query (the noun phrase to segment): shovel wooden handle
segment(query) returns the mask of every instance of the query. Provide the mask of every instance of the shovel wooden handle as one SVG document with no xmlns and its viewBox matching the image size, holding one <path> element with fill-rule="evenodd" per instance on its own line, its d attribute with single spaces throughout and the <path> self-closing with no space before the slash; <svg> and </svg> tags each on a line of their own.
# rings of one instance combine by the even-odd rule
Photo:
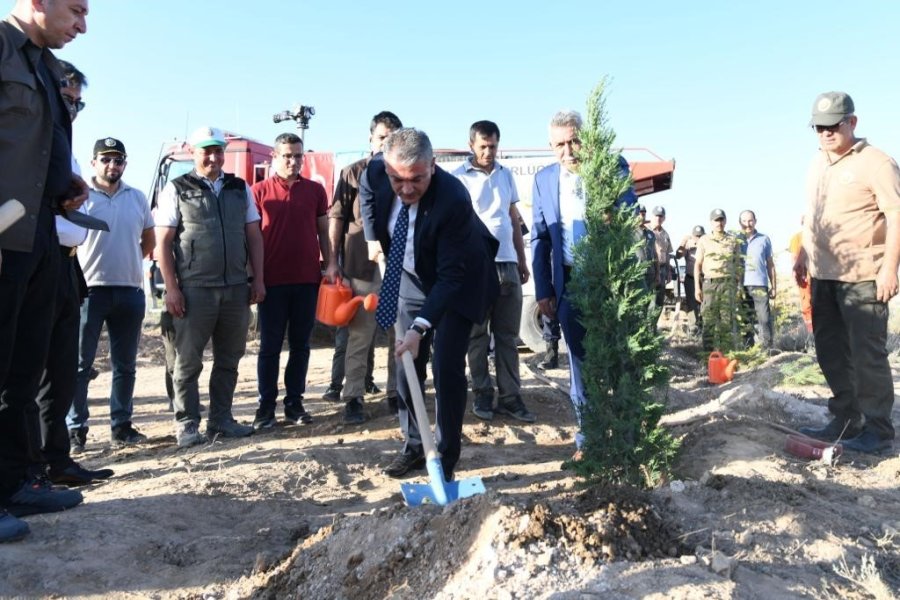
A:
<svg viewBox="0 0 900 600">
<path fill-rule="evenodd" d="M 0 205 L 0 234 L 7 229 L 25 215 L 25 208 L 22 203 L 15 199 L 11 199 Z"/>
<path fill-rule="evenodd" d="M 409 351 L 405 351 L 401 356 L 401 360 L 412 399 L 416 419 L 425 455 L 429 459 L 441 456 L 437 451 L 427 414 L 425 404 L 413 358 Z M 405 332 L 398 321 L 395 325 L 396 339 L 401 341 L 405 336 Z"/>
</svg>

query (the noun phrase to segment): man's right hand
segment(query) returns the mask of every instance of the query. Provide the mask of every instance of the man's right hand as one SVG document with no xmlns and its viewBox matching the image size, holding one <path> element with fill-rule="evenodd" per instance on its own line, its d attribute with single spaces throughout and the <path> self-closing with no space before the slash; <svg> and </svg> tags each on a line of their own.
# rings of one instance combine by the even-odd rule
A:
<svg viewBox="0 0 900 600">
<path fill-rule="evenodd" d="M 329 284 L 334 284 L 342 279 L 340 269 L 336 261 L 329 261 L 324 273 L 323 276 Z"/>
<path fill-rule="evenodd" d="M 543 315 L 550 319 L 556 319 L 556 299 L 551 297 L 547 298 L 541 299 L 537 301 L 540 311 Z"/>
<path fill-rule="evenodd" d="M 798 253 L 793 268 L 793 272 L 797 285 L 802 288 L 807 286 L 808 282 L 808 259 L 805 251 L 802 247 Z"/>
<path fill-rule="evenodd" d="M 376 241 L 368 241 L 367 244 L 368 254 L 368 258 L 370 261 L 377 262 L 379 258 L 382 254 L 382 248 L 380 242 Z"/>
<path fill-rule="evenodd" d="M 695 286 L 695 298 L 697 302 L 702 302 L 703 298 L 703 294 L 702 290 L 699 286 Z"/>
<path fill-rule="evenodd" d="M 166 290 L 165 297 L 165 302 L 166 310 L 174 317 L 183 318 L 186 312 L 186 309 L 184 297 L 180 289 L 175 288 L 171 290 Z"/>
</svg>

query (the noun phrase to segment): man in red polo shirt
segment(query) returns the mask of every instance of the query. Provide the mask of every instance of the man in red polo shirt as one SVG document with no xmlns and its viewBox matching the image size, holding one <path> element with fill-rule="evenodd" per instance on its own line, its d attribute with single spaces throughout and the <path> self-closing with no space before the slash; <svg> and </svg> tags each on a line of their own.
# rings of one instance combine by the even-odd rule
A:
<svg viewBox="0 0 900 600">
<path fill-rule="evenodd" d="M 264 245 L 264 280 L 266 287 L 266 299 L 258 307 L 260 342 L 257 367 L 259 405 L 253 425 L 256 430 L 274 427 L 278 392 L 279 359 L 286 329 L 288 334 L 289 354 L 284 377 L 284 415 L 287 420 L 299 424 L 310 424 L 312 418 L 302 405 L 310 354 L 309 339 L 314 323 L 319 284 L 321 280 L 320 255 L 327 258 L 327 197 L 323 186 L 300 176 L 303 159 L 303 142 L 296 134 L 286 133 L 276 137 L 272 154 L 274 175 L 251 187 L 260 216 Z"/>
</svg>

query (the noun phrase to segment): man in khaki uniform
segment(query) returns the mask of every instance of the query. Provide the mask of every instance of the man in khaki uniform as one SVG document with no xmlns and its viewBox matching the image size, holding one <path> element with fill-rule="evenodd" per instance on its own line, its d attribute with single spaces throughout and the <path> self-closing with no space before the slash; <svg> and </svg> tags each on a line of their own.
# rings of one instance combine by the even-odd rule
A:
<svg viewBox="0 0 900 600">
<path fill-rule="evenodd" d="M 673 248 L 669 234 L 662 226 L 666 219 L 666 212 L 664 206 L 657 206 L 653 208 L 651 220 L 652 229 L 655 239 L 655 245 L 657 265 L 655 287 L 655 302 L 657 307 L 663 306 L 665 297 L 666 284 L 668 283 L 670 275 L 670 256 L 674 253 Z"/>
<path fill-rule="evenodd" d="M 897 272 L 900 259 L 900 171 L 895 160 L 854 135 L 857 122 L 851 97 L 844 92 L 826 92 L 815 98 L 810 125 L 816 132 L 820 147 L 809 172 L 807 209 L 804 219 L 802 246 L 793 268 L 799 285 L 809 280 L 811 286 L 813 327 L 818 361 L 833 395 L 827 406 L 834 418 L 823 428 L 802 428 L 801 433 L 831 442 L 841 439 L 844 449 L 875 454 L 891 448 L 895 433 L 891 421 L 894 392 L 886 345 L 889 300 L 899 292 Z"/>
<path fill-rule="evenodd" d="M 694 266 L 695 298 L 701 302 L 701 312 L 703 327 L 703 342 L 705 350 L 712 350 L 714 346 L 714 333 L 719 323 L 730 322 L 739 305 L 737 290 L 741 284 L 740 255 L 740 241 L 725 231 L 726 215 L 722 209 L 714 209 L 710 214 L 710 232 L 698 240 Z"/>
</svg>

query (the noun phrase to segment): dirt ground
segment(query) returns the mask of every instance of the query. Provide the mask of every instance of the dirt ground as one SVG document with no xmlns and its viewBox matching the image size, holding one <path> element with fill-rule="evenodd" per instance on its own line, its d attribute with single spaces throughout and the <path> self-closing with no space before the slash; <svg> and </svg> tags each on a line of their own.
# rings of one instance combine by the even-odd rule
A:
<svg viewBox="0 0 900 600">
<path fill-rule="evenodd" d="M 85 504 L 67 512 L 28 518 L 33 534 L 22 542 L 0 546 L 0 597 L 345 599 L 408 598 L 556 599 L 711 598 L 893 598 L 900 589 L 900 460 L 896 451 L 878 458 L 847 454 L 830 463 L 800 459 L 784 452 L 785 430 L 814 421 L 825 423 L 826 387 L 784 387 L 779 373 L 804 355 L 785 352 L 723 386 L 708 385 L 696 346 L 674 342 L 665 353 L 673 374 L 670 388 L 659 396 L 667 405 L 666 423 L 684 444 L 671 481 L 652 492 L 602 488 L 582 489 L 561 463 L 573 453 L 574 421 L 567 397 L 568 371 L 523 369 L 523 398 L 538 418 L 531 426 L 498 416 L 488 424 L 467 415 L 458 478 L 481 477 L 488 493 L 446 506 L 405 507 L 398 482 L 383 475 L 380 469 L 400 447 L 402 436 L 381 395 L 365 399 L 371 420 L 359 427 L 341 425 L 342 405 L 320 400 L 329 380 L 331 353 L 327 340 L 319 339 L 312 353 L 306 406 L 316 420 L 311 426 L 284 425 L 244 440 L 222 440 L 185 450 L 176 449 L 164 385 L 161 345 L 148 324 L 142 345 L 135 404 L 135 425 L 151 437 L 148 444 L 125 449 L 110 448 L 106 420 L 110 375 L 104 359 L 98 362 L 102 375 L 90 386 L 92 424 L 86 452 L 76 458 L 89 467 L 111 466 L 117 473 L 110 481 L 84 489 Z M 255 406 L 255 343 L 241 365 L 235 404 L 237 419 L 250 422 Z M 384 383 L 386 350 L 377 354 L 376 382 Z M 533 365 L 535 356 L 522 352 L 523 363 Z M 893 420 L 900 424 L 900 403 Z"/>
</svg>

